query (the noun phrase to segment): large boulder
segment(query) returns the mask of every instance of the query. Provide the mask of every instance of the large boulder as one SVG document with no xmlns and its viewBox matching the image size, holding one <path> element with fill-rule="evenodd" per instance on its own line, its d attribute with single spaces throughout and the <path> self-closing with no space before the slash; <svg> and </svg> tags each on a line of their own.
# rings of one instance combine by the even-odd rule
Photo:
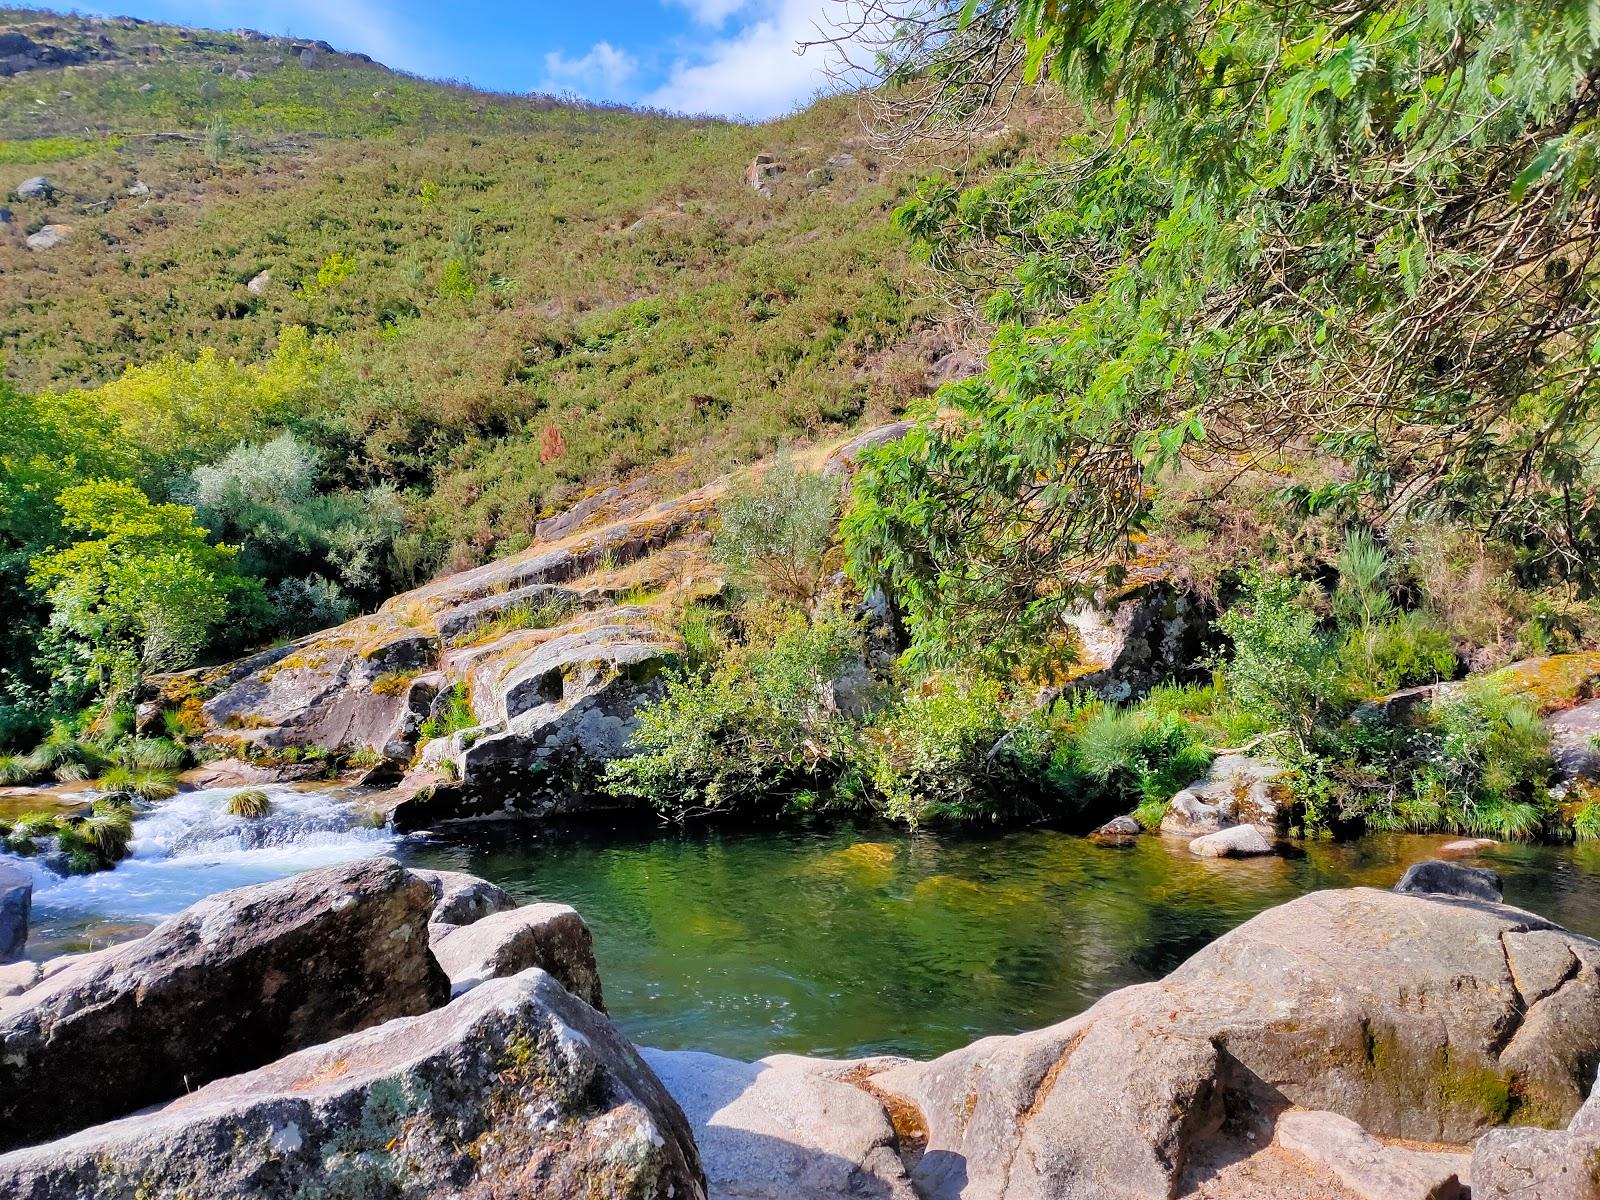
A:
<svg viewBox="0 0 1600 1200">
<path fill-rule="evenodd" d="M 603 1011 L 601 983 L 589 928 L 572 907 L 555 903 L 539 903 L 496 913 L 464 926 L 435 925 L 429 936 L 435 956 L 451 981 L 452 993 L 458 995 L 490 979 L 512 976 L 534 966 L 543 969 L 592 1006 Z"/>
<path fill-rule="evenodd" d="M 33 886 L 32 876 L 19 867 L 0 861 L 0 962 L 5 962 L 18 956 L 24 947 L 28 934 Z"/>
<path fill-rule="evenodd" d="M 694 1131 L 713 1200 L 834 1200 L 841 1197 L 870 1197 L 879 1200 L 917 1200 L 898 1154 L 896 1134 L 881 1104 L 865 1091 L 822 1074 L 798 1068 L 746 1063 L 700 1052 L 647 1050 L 641 1052 L 683 1110 Z"/>
<path fill-rule="evenodd" d="M 449 982 L 428 949 L 427 920 L 435 899 L 429 886 L 386 858 L 309 872 L 280 882 L 219 893 L 187 909 L 135 942 L 81 957 L 19 994 L 0 1001 L 0 1149 L 26 1145 L 169 1099 L 213 1079 L 249 1070 L 309 1045 L 438 1006 L 448 998 Z"/>
<path fill-rule="evenodd" d="M 1513 908 L 1479 902 L 1358 889 L 1313 894 L 1262 914 L 1201 951 L 1163 981 L 1115 992 L 1080 1016 L 1044 1031 L 985 1040 L 929 1063 L 892 1068 L 873 1077 L 874 1087 L 920 1108 L 929 1126 L 928 1151 L 912 1176 L 928 1200 L 1028 1200 L 1077 1195 L 1169 1200 L 1193 1155 L 1223 1123 L 1270 1132 L 1270 1117 L 1287 1105 L 1341 1114 L 1375 1136 L 1461 1144 L 1505 1122 L 1559 1126 L 1570 1118 L 1586 1094 L 1600 1050 L 1600 945 Z"/>
<path fill-rule="evenodd" d="M 705 1200 L 705 1185 L 691 1131 L 678 1106 L 627 1041 L 606 1020 L 544 973 L 536 970 L 482 986 L 438 1011 L 388 1023 L 296 1054 L 249 1074 L 223 1079 L 152 1112 L 88 1130 L 58 1142 L 0 1156 L 0 1193 L 13 1200 L 69 1200 L 136 1196 L 148 1200 L 386 1197 L 413 1200 L 493 1200 L 532 1196 L 544 1200 Z"/>
</svg>

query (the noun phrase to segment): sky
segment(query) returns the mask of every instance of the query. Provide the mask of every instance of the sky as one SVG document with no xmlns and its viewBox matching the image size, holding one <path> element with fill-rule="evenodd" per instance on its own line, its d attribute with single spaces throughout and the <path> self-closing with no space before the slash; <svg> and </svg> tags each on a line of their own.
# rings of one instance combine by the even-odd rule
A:
<svg viewBox="0 0 1600 1200">
<path fill-rule="evenodd" d="M 841 7 L 836 0 L 115 0 L 86 10 L 220 29 L 245 28 L 324 40 L 341 49 L 366 53 L 389 66 L 431 77 L 461 80 L 496 91 L 575 93 L 587 99 L 625 102 L 685 112 L 763 119 L 788 113 L 826 85 L 823 50 L 796 55 L 797 42 L 815 37 Z"/>
</svg>

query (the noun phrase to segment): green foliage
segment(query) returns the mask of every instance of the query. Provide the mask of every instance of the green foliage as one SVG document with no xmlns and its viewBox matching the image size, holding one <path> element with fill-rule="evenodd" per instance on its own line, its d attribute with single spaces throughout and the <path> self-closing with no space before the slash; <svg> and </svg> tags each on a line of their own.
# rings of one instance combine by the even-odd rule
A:
<svg viewBox="0 0 1600 1200">
<path fill-rule="evenodd" d="M 1217 625 L 1232 641 L 1232 654 L 1223 671 L 1231 701 L 1272 729 L 1280 729 L 1295 736 L 1302 745 L 1308 744 L 1318 723 L 1335 700 L 1335 659 L 1332 639 L 1320 629 L 1318 617 L 1310 606 L 1311 596 L 1309 586 L 1295 579 L 1275 578 L 1259 573 L 1247 580 L 1244 599 L 1221 616 Z"/>
<path fill-rule="evenodd" d="M 272 803 L 266 792 L 260 789 L 245 789 L 230 796 L 227 802 L 227 811 L 231 815 L 251 820 L 257 820 L 269 815 L 272 810 Z"/>
<path fill-rule="evenodd" d="M 1024 53 L 1030 77 L 1053 80 L 1081 101 L 1094 123 L 1052 162 L 1020 162 L 1002 178 L 969 187 L 932 179 L 895 216 L 933 265 L 997 326 L 985 374 L 920 405 L 916 433 L 875 453 L 846 529 L 855 576 L 905 599 L 915 636 L 953 652 L 987 634 L 1026 643 L 1135 546 L 1161 482 L 1182 462 L 1223 465 L 1303 450 L 1301 438 L 1348 468 L 1289 497 L 1308 509 L 1362 515 L 1397 508 L 1496 531 L 1520 544 L 1528 568 L 1594 586 L 1600 510 L 1572 508 L 1572 490 L 1592 487 L 1597 398 L 1591 374 L 1600 321 L 1589 301 L 1598 267 L 1567 252 L 1595 239 L 1600 96 L 1589 84 L 1600 35 L 1590 4 L 1384 0 L 1353 7 L 1333 0 L 1203 6 L 1171 0 L 1062 4 L 1049 0 L 922 5 L 889 51 L 886 72 L 927 79 L 931 119 L 1000 82 L 973 76 L 972 64 Z"/>
<path fill-rule="evenodd" d="M 1039 814 L 1037 777 L 1049 762 L 1039 727 L 1017 725 L 1022 712 L 1004 684 L 987 677 L 936 676 L 910 692 L 869 728 L 865 771 L 885 815 L 909 825 L 1012 822 Z"/>
<path fill-rule="evenodd" d="M 419 745 L 429 740 L 448 737 L 456 733 L 475 728 L 480 724 L 471 704 L 467 688 L 462 684 L 456 684 L 444 695 L 442 705 L 436 702 L 435 715 L 431 715 L 422 725 L 419 734 Z"/>
<path fill-rule="evenodd" d="M 117 766 L 104 770 L 98 781 L 101 789 L 113 795 L 127 796 L 150 802 L 167 799 L 176 794 L 178 789 L 176 773 L 170 769 L 158 767 L 139 767 Z"/>
<path fill-rule="evenodd" d="M 643 800 L 674 821 L 710 813 L 751 812 L 775 801 L 780 805 L 838 775 L 852 730 L 831 703 L 829 683 L 862 653 L 860 634 L 842 611 L 824 608 L 814 619 L 777 608 L 749 613 L 746 642 L 730 648 L 713 667 L 670 673 L 662 699 L 638 712 L 639 726 L 629 741 L 633 754 L 608 765 L 607 786 L 615 794 Z"/>
<path fill-rule="evenodd" d="M 749 593 L 801 605 L 812 603 L 822 583 L 825 556 L 832 542 L 840 495 L 838 482 L 823 475 L 799 471 L 786 451 L 758 481 L 737 484 L 719 506 L 719 522 L 713 540 L 713 556 L 725 567 L 730 582 Z"/>
<path fill-rule="evenodd" d="M 518 601 L 452 638 L 452 646 L 462 646 L 486 644 L 512 632 L 527 629 L 544 629 L 554 627 L 570 617 L 573 611 L 573 600 L 565 594 L 553 593 L 538 599 Z"/>
<path fill-rule="evenodd" d="M 1422 613 L 1400 613 L 1369 627 L 1348 631 L 1339 648 L 1340 691 L 1352 696 L 1379 696 L 1407 687 L 1452 679 L 1458 670 L 1458 658 L 1453 638 Z"/>
<path fill-rule="evenodd" d="M 1148 706 L 1124 709 L 1106 706 L 1083 723 L 1076 736 L 1074 764 L 1078 771 L 1111 795 L 1111 806 L 1120 812 L 1132 807 L 1146 827 L 1158 824 L 1169 800 L 1177 792 L 1205 775 L 1214 757 L 1194 725 L 1177 714 Z"/>
<path fill-rule="evenodd" d="M 48 596 L 53 622 L 93 648 L 92 663 L 112 698 L 127 694 L 147 669 L 185 667 L 202 650 L 212 627 L 223 618 L 234 579 L 231 548 L 210 545 L 205 530 L 193 523 L 194 510 L 180 505 L 154 505 L 130 483 L 101 480 L 71 487 L 58 496 L 64 530 L 79 538 L 67 547 L 36 557 L 30 581 Z"/>
</svg>

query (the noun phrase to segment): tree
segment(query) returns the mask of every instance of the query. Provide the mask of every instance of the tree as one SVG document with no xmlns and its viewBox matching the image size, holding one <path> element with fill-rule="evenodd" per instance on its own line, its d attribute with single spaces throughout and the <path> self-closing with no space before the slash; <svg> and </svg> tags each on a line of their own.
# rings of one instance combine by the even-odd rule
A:
<svg viewBox="0 0 1600 1200">
<path fill-rule="evenodd" d="M 63 528 L 78 540 L 34 558 L 30 582 L 45 594 L 52 611 L 51 624 L 90 647 L 90 663 L 109 699 L 118 699 L 136 687 L 144 672 L 155 669 L 176 669 L 189 665 L 204 647 L 209 631 L 222 619 L 235 584 L 232 547 L 210 545 L 206 530 L 194 523 L 194 510 L 176 504 L 154 504 L 130 482 L 101 479 L 69 487 L 58 496 Z"/>
<path fill-rule="evenodd" d="M 899 58 L 890 20 L 887 75 L 919 83 L 925 97 L 987 85 L 974 65 L 1006 70 L 1013 58 L 981 49 L 1005 38 L 1025 48 L 1025 71 L 1078 97 L 1089 121 L 1056 163 L 1024 164 L 974 189 L 930 180 L 895 216 L 935 266 L 972 288 L 995 332 L 987 372 L 923 405 L 916 434 L 875 453 L 846 528 L 855 573 L 904 597 L 919 641 L 950 654 L 1001 626 L 1017 639 L 1053 622 L 1079 591 L 1131 551 L 1163 474 L 1182 460 L 1237 468 L 1296 455 L 1336 456 L 1352 468 L 1337 483 L 1288 498 L 1376 521 L 1401 512 L 1447 518 L 1521 545 L 1527 570 L 1600 584 L 1597 436 L 1600 309 L 1594 302 L 1600 207 L 1594 176 L 1600 141 L 1600 24 L 1587 0 L 1286 0 L 1075 0 L 873 0 L 879 15 L 909 11 L 922 22 Z"/>
</svg>

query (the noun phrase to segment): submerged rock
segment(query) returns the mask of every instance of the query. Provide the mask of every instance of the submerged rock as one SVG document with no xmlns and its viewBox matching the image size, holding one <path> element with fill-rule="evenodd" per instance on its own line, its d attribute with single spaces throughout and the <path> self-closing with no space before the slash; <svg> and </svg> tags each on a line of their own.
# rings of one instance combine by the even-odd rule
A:
<svg viewBox="0 0 1600 1200">
<path fill-rule="evenodd" d="M 90 1196 L 172 1200 L 213 1197 L 235 1200 L 281 1200 L 288 1197 L 405 1197 L 409 1200 L 488 1200 L 532 1196 L 545 1200 L 705 1200 L 705 1182 L 688 1122 L 662 1084 L 610 1023 L 542 971 L 488 983 L 437 1011 L 388 1023 L 299 1053 L 248 1074 L 220 1080 L 158 1110 L 80 1133 L 56 1143 L 0 1156 L 0 1193 L 13 1200 L 76 1200 Z"/>
<path fill-rule="evenodd" d="M 543 969 L 592 1006 L 603 1011 L 601 983 L 589 928 L 574 909 L 564 904 L 540 903 L 497 913 L 465 926 L 435 925 L 429 937 L 435 956 L 449 978 L 455 996 L 490 979 L 513 976 L 533 966 Z"/>
<path fill-rule="evenodd" d="M 1394 888 L 1395 892 L 1423 895 L 1444 895 L 1499 903 L 1503 898 L 1503 880 L 1497 872 L 1487 868 L 1466 866 L 1441 860 L 1426 860 L 1409 866 Z"/>
<path fill-rule="evenodd" d="M 641 1053 L 683 1110 L 694 1131 L 713 1200 L 833 1200 L 844 1197 L 870 1197 L 879 1200 L 916 1200 L 897 1150 L 896 1134 L 881 1104 L 864 1090 L 811 1071 L 738 1061 L 700 1052 L 645 1050 Z"/>
<path fill-rule="evenodd" d="M 986 1039 L 927 1064 L 896 1066 L 873 1076 L 874 1090 L 914 1105 L 928 1121 L 928 1149 L 912 1176 L 925 1200 L 1029 1200 L 1078 1195 L 1170 1200 L 1191 1164 L 1225 1126 L 1269 1137 L 1273 1118 L 1286 1104 L 1338 1114 L 1375 1136 L 1462 1144 L 1506 1121 L 1562 1125 L 1586 1096 L 1600 1051 L 1600 945 L 1513 908 L 1473 901 L 1358 889 L 1313 894 L 1262 914 L 1202 950 L 1163 981 L 1116 991 L 1080 1016 L 1046 1030 Z"/>
<path fill-rule="evenodd" d="M 428 949 L 427 919 L 434 902 L 430 887 L 385 858 L 299 874 L 285 881 L 219 893 L 180 913 L 135 942 L 77 958 L 18 995 L 0 1001 L 0 1149 L 29 1144 L 170 1099 L 213 1079 L 254 1068 L 305 1046 L 435 1007 L 448 998 L 448 981 Z"/>
<path fill-rule="evenodd" d="M 1089 836 L 1096 844 L 1117 846 L 1129 844 L 1144 831 L 1137 819 L 1130 815 L 1124 815 L 1112 819 L 1094 830 Z"/>
<path fill-rule="evenodd" d="M 28 935 L 33 886 L 32 877 L 20 868 L 0 861 L 0 962 L 5 962 L 20 955 Z"/>
</svg>

